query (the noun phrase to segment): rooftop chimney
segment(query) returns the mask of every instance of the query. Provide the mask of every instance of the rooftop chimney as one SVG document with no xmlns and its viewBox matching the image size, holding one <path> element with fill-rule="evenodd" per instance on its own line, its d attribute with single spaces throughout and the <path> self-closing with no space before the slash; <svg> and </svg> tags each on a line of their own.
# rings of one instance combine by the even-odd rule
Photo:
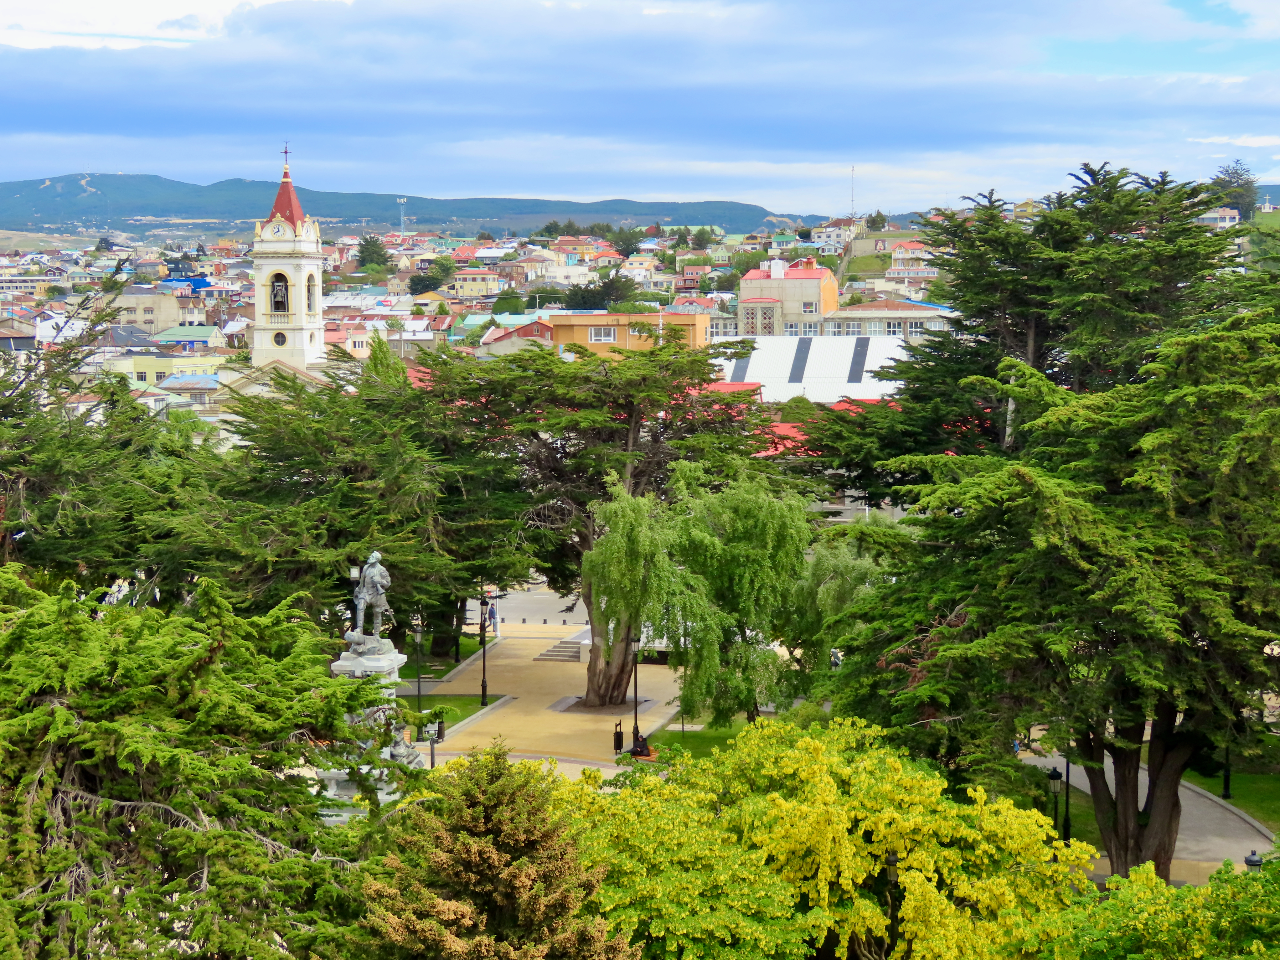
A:
<svg viewBox="0 0 1280 960">
<path fill-rule="evenodd" d="M 785 269 L 786 265 L 784 261 L 779 259 L 774 259 L 769 261 L 770 275 L 770 279 L 779 280 L 785 279 Z"/>
</svg>

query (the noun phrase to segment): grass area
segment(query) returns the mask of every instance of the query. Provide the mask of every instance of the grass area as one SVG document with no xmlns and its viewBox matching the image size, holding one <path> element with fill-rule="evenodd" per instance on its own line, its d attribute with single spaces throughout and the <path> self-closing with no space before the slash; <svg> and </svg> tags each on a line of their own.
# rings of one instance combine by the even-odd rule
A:
<svg viewBox="0 0 1280 960">
<path fill-rule="evenodd" d="M 1280 831 L 1280 774 L 1232 772 L 1231 781 L 1232 799 L 1228 802 L 1259 821 L 1273 831 Z M 1182 779 L 1218 796 L 1222 794 L 1222 776 L 1206 777 L 1187 771 Z"/>
<path fill-rule="evenodd" d="M 870 274 L 883 274 L 890 266 L 892 256 L 888 253 L 875 253 L 851 258 L 848 264 L 847 274 L 855 274 L 860 277 Z"/>
<path fill-rule="evenodd" d="M 432 657 L 429 653 L 429 640 L 424 637 L 421 664 L 422 678 L 427 679 L 440 679 L 457 666 L 452 655 L 444 657 Z M 404 652 L 409 658 L 408 662 L 400 668 L 399 677 L 403 680 L 413 680 L 418 676 L 416 659 L 411 640 Z M 478 634 L 470 634 L 464 633 L 461 638 L 460 660 L 464 661 L 479 650 L 479 641 Z"/>
<path fill-rule="evenodd" d="M 1092 798 L 1088 792 L 1073 786 L 1070 792 L 1072 839 L 1087 842 L 1101 853 L 1105 853 L 1096 820 Z M 1059 833 L 1061 833 L 1065 804 L 1059 809 Z M 1045 813 L 1052 817 L 1052 806 Z M 1060 805 L 1065 797 L 1065 791 L 1060 800 Z"/>
<path fill-rule="evenodd" d="M 686 731 L 682 733 L 678 726 L 679 720 L 678 715 L 674 721 L 676 729 L 665 728 L 648 739 L 651 744 L 657 746 L 679 744 L 695 757 L 709 757 L 716 748 L 723 749 L 727 747 L 728 741 L 737 735 L 746 725 L 745 718 L 736 719 L 731 727 L 713 730 L 705 728 L 697 731 Z"/>
<path fill-rule="evenodd" d="M 446 731 L 454 725 L 482 710 L 479 695 L 424 695 L 420 698 L 415 695 L 409 695 L 401 698 L 407 702 L 410 708 L 418 712 L 423 712 L 441 706 L 452 708 L 453 712 L 447 713 L 444 718 Z M 499 693 L 489 693 L 489 705 L 491 706 L 504 696 Z"/>
</svg>

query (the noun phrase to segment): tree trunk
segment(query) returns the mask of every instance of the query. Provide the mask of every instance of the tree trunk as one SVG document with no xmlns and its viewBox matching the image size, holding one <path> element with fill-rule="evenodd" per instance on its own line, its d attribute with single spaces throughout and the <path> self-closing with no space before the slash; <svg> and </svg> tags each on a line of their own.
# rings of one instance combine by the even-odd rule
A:
<svg viewBox="0 0 1280 960">
<path fill-rule="evenodd" d="M 1133 747 L 1105 743 L 1101 729 L 1087 732 L 1080 745 L 1091 765 L 1086 767 L 1097 822 L 1113 873 L 1127 877 L 1132 868 L 1144 862 L 1153 862 L 1157 875 L 1168 882 L 1180 821 L 1179 786 L 1195 747 L 1184 738 L 1176 738 L 1177 708 L 1173 703 L 1164 700 L 1157 705 L 1149 739 L 1146 794 L 1140 801 L 1141 747 L 1145 732 L 1145 721 L 1115 729 L 1115 739 L 1128 741 Z M 1109 755 L 1113 764 L 1114 790 L 1107 785 L 1103 761 Z"/>
<path fill-rule="evenodd" d="M 442 605 L 428 610 L 426 616 L 426 626 L 430 636 L 430 652 L 433 657 L 450 657 L 455 651 L 465 618 L 466 597 L 454 601 L 449 605 Z"/>
<path fill-rule="evenodd" d="M 588 667 L 588 684 L 582 705 L 590 707 L 625 704 L 628 697 L 628 690 L 632 677 L 633 659 L 630 641 L 631 632 L 629 628 L 619 630 L 614 641 L 610 643 L 604 624 L 597 624 L 592 605 L 590 583 L 583 583 L 582 600 L 587 608 L 591 634 L 591 643 Z"/>
</svg>

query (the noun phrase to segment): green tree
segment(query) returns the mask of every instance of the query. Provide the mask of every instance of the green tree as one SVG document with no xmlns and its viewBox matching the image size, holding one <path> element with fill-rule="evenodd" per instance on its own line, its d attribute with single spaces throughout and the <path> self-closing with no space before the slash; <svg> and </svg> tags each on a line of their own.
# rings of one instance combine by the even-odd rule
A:
<svg viewBox="0 0 1280 960">
<path fill-rule="evenodd" d="M 865 223 L 868 230 L 881 231 L 885 229 L 889 218 L 877 208 L 876 213 L 865 216 Z"/>
<path fill-rule="evenodd" d="M 403 363 L 375 336 L 368 361 L 335 364 L 323 386 L 282 373 L 271 376 L 268 392 L 237 397 L 235 429 L 239 443 L 198 483 L 189 484 L 183 509 L 162 517 L 171 538 L 153 549 L 154 562 L 178 575 L 193 571 L 226 578 L 238 604 L 258 611 L 301 591 L 303 609 L 337 633 L 344 628 L 340 609 L 350 598 L 349 567 L 377 549 L 394 575 L 388 598 L 397 615 L 392 636 L 400 641 L 412 615 L 427 620 L 435 654 L 447 653 L 456 642 L 467 597 L 477 595 L 482 583 L 508 584 L 527 575 L 531 560 L 519 539 L 519 518 L 528 503 L 516 487 L 515 465 L 485 452 L 489 438 L 434 402 L 434 394 L 412 384 Z"/>
<path fill-rule="evenodd" d="M 881 663 L 883 688 L 904 723 L 972 710 L 1000 718 L 1005 727 L 986 748 L 999 754 L 1014 734 L 1027 739 L 1032 724 L 1045 724 L 1043 742 L 1085 767 L 1109 863 L 1122 875 L 1147 860 L 1167 879 L 1180 817 L 1179 782 L 1198 756 L 1229 742 L 1240 756 L 1264 730 L 1261 691 L 1275 689 L 1280 669 L 1267 652 L 1278 640 L 1280 565 L 1266 547 L 1278 510 L 1279 479 L 1268 427 L 1279 407 L 1280 326 L 1244 313 L 1202 333 L 1172 339 L 1158 351 L 1139 382 L 1077 398 L 1017 361 L 1003 360 L 999 381 L 987 387 L 1014 397 L 1026 415 L 1022 455 L 1015 457 L 901 457 L 886 467 L 929 478 L 917 491 L 919 539 L 901 549 L 890 564 L 891 582 L 858 611 L 870 625 L 850 647 Z"/>
<path fill-rule="evenodd" d="M 316 923 L 331 918 L 328 892 L 340 884 L 342 858 L 351 855 L 347 830 L 324 827 L 315 778 L 304 770 L 363 766 L 372 775 L 388 766 L 378 757 L 386 732 L 347 723 L 383 698 L 375 684 L 331 677 L 316 628 L 285 604 L 257 618 L 238 619 L 209 580 L 196 583 L 190 606 L 170 616 L 138 606 L 101 604 L 68 581 L 50 595 L 31 588 L 16 563 L 0 569 L 0 738 L 5 762 L 0 765 L 0 899 L 0 939 L 11 956 L 153 955 L 172 950 L 206 956 L 256 956 L 288 950 L 304 956 Z M 379 800 L 367 776 L 364 801 L 376 812 Z"/>
<path fill-rule="evenodd" d="M 630 228 L 616 231 L 608 234 L 607 238 L 615 250 L 623 257 L 629 257 L 637 252 L 640 244 L 648 238 L 645 231 L 639 228 Z"/>
<path fill-rule="evenodd" d="M 563 292 L 563 300 L 565 308 L 571 310 L 599 310 L 606 309 L 609 303 L 609 297 L 603 286 L 594 284 L 590 285 L 582 285 L 574 284 Z"/>
<path fill-rule="evenodd" d="M 558 221 L 553 220 L 535 232 L 534 236 L 544 236 L 554 238 L 564 234 L 564 230 Z"/>
<path fill-rule="evenodd" d="M 1149 864 L 1135 869 L 1128 878 L 1111 877 L 1106 895 L 1091 895 L 1069 909 L 1046 914 L 1023 943 L 1024 955 L 1059 960 L 1180 960 L 1189 956 L 1231 960 L 1275 956 L 1280 937 L 1280 870 L 1272 857 L 1258 873 L 1236 874 L 1227 868 L 1217 871 L 1206 885 L 1174 888 L 1158 878 Z"/>
<path fill-rule="evenodd" d="M 506 288 L 495 301 L 492 309 L 494 314 L 508 314 L 523 315 L 525 308 L 525 296 L 514 288 Z"/>
<path fill-rule="evenodd" d="M 706 250 L 714 241 L 714 235 L 707 227 L 699 227 L 693 234 L 690 241 L 691 248 L 699 250 Z"/>
<path fill-rule="evenodd" d="M 361 923 L 369 933 L 358 941 L 358 955 L 396 958 L 425 957 L 449 960 L 544 958 L 548 960 L 638 960 L 639 953 L 622 934 L 612 934 L 591 906 L 605 870 L 584 868 L 569 819 L 555 801 L 558 777 L 532 762 L 511 763 L 504 748 L 496 746 L 449 765 L 431 778 L 430 791 L 389 819 L 389 852 L 362 867 L 362 884 L 367 912 Z"/>
<path fill-rule="evenodd" d="M 575 786 L 570 800 L 589 820 L 584 847 L 591 860 L 611 870 L 599 899 L 611 927 L 635 933 L 648 955 L 728 957 L 731 945 L 751 957 L 800 955 L 806 940 L 808 955 L 871 960 L 896 957 L 997 959 L 1022 942 L 1042 917 L 1061 911 L 1075 900 L 1093 851 L 1086 845 L 1056 842 L 1046 817 L 972 788 L 962 802 L 948 796 L 948 782 L 888 747 L 877 729 L 836 720 L 826 729 L 767 721 L 747 727 L 723 752 L 698 761 L 678 754 L 662 773 L 641 771 L 613 779 L 610 792 L 583 796 L 600 784 L 597 777 Z M 760 878 L 739 891 L 747 895 L 711 899 L 726 881 L 754 866 Z M 668 824 L 689 847 L 639 842 L 644 836 L 667 836 L 661 825 Z M 691 899 L 706 890 L 705 903 Z"/>
<path fill-rule="evenodd" d="M 521 485 L 536 502 L 528 514 L 530 544 L 553 588 L 564 594 L 584 588 L 580 579 L 582 559 L 601 534 L 590 505 L 608 495 L 611 474 L 617 476 L 626 494 L 638 498 L 651 491 L 666 491 L 674 464 L 683 459 L 703 461 L 712 470 L 736 468 L 742 454 L 758 451 L 761 421 L 750 401 L 727 403 L 724 396 L 704 389 L 718 378 L 717 356 L 741 356 L 741 345 L 721 344 L 696 349 L 688 348 L 678 327 L 666 326 L 649 350 L 616 350 L 609 356 L 596 355 L 582 345 L 566 345 L 576 360 L 567 361 L 552 351 L 523 351 L 482 361 L 452 353 L 423 353 L 420 360 L 432 382 L 431 396 L 473 431 L 493 439 L 490 449 L 521 469 Z M 594 625 L 587 696 L 593 704 L 624 702 L 631 667 L 630 658 L 614 652 L 607 633 Z M 591 609 L 589 590 L 583 590 L 583 602 Z"/>
<path fill-rule="evenodd" d="M 357 256 L 359 264 L 363 267 L 372 266 L 386 266 L 389 262 L 389 254 L 381 239 L 375 235 L 367 235 L 361 239 L 358 247 Z"/>
<path fill-rule="evenodd" d="M 732 269 L 730 272 L 717 275 L 715 282 L 715 289 L 718 291 L 733 291 L 737 289 L 741 280 L 741 275 Z"/>
<path fill-rule="evenodd" d="M 600 286 L 608 303 L 624 302 L 634 300 L 639 287 L 632 278 L 622 275 L 615 269 L 610 276 L 603 280 Z"/>
<path fill-rule="evenodd" d="M 410 276 L 408 285 L 409 293 L 415 296 L 437 289 L 441 285 L 439 281 L 435 281 L 428 273 L 416 273 Z"/>
<path fill-rule="evenodd" d="M 1257 192 L 1258 179 L 1243 160 L 1238 159 L 1220 167 L 1210 185 L 1224 205 L 1237 210 L 1242 220 L 1253 220 L 1258 203 Z"/>
<path fill-rule="evenodd" d="M 557 287 L 543 286 L 537 286 L 527 291 L 525 305 L 526 309 L 533 310 L 541 309 L 553 303 L 562 302 L 567 292 Z"/>
<path fill-rule="evenodd" d="M 479 231 L 476 236 L 476 241 L 489 242 L 494 242 L 494 237 L 489 231 Z"/>
</svg>

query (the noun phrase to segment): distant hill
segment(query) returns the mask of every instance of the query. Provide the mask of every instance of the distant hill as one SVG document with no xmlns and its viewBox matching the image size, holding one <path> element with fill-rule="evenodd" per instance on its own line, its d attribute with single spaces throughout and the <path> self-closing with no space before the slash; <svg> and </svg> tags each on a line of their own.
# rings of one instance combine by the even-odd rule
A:
<svg viewBox="0 0 1280 960">
<path fill-rule="evenodd" d="M 232 220 L 262 219 L 269 212 L 278 184 L 274 182 L 233 179 L 202 186 L 151 175 L 129 174 L 71 174 L 52 178 L 0 183 L 0 228 L 31 229 L 56 225 L 83 224 L 127 229 L 126 219 L 143 217 Z M 761 206 L 729 201 L 675 202 L 642 202 L 620 199 L 586 203 L 555 200 L 498 198 L 437 199 L 408 196 L 403 212 L 420 228 L 449 225 L 468 228 L 531 229 L 554 220 L 572 219 L 583 225 L 603 221 L 615 224 L 716 225 L 731 233 L 751 232 L 778 220 L 802 220 L 810 226 L 826 218 L 816 215 L 775 214 Z M 326 192 L 297 187 L 305 212 L 317 217 L 398 224 L 401 210 L 394 194 Z"/>
</svg>

